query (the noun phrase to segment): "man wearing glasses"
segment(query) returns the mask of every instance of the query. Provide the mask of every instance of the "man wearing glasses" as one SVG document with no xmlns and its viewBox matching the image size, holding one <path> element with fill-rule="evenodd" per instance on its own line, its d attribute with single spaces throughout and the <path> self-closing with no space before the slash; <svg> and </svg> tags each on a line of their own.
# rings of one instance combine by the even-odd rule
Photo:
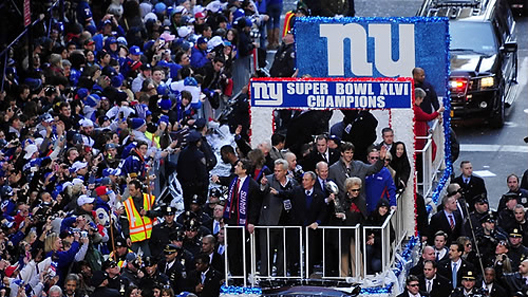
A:
<svg viewBox="0 0 528 297">
<path fill-rule="evenodd" d="M 391 210 L 396 208 L 396 186 L 389 170 L 385 166 L 378 172 L 365 177 L 366 202 L 368 214 L 372 213 L 376 208 L 378 201 L 384 198 L 390 202 Z M 380 153 L 376 148 L 371 148 L 367 156 L 367 161 L 372 165 L 378 162 Z"/>
<path fill-rule="evenodd" d="M 419 287 L 419 281 L 418 277 L 413 275 L 409 275 L 406 280 L 406 287 L 405 291 L 401 294 L 396 297 L 422 297 L 429 296 L 428 294 L 424 292 L 420 292 Z"/>
</svg>

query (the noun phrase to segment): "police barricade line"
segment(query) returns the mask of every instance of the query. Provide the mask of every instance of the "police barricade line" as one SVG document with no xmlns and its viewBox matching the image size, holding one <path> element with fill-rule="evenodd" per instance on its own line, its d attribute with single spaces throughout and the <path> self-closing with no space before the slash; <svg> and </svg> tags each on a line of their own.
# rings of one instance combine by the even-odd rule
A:
<svg viewBox="0 0 528 297">
<path fill-rule="evenodd" d="M 391 263 L 391 256 L 394 249 L 394 243 L 390 239 L 390 230 L 392 217 L 394 216 L 395 212 L 394 210 L 391 210 L 389 215 L 381 226 L 363 226 L 363 240 L 362 244 L 363 252 L 363 263 L 366 265 L 363 265 L 363 275 L 365 276 L 374 275 L 367 273 L 368 264 L 372 264 L 373 260 L 373 257 L 368 258 L 367 247 L 367 242 L 368 236 L 371 232 L 368 231 L 376 232 L 377 229 L 381 234 L 381 252 L 380 256 L 381 264 L 381 270 L 377 271 L 373 271 L 373 273 L 384 271 L 390 267 Z"/>
</svg>

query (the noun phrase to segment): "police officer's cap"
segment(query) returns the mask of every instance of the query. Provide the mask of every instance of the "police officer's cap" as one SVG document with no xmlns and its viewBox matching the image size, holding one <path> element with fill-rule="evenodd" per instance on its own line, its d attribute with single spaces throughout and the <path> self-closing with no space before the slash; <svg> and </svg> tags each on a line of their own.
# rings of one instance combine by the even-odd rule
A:
<svg viewBox="0 0 528 297">
<path fill-rule="evenodd" d="M 194 131 L 191 131 L 187 137 L 188 142 L 191 143 L 195 143 L 199 141 L 201 139 L 202 135 L 197 131 L 193 130 Z"/>
<path fill-rule="evenodd" d="M 191 204 L 196 204 L 201 205 L 200 200 L 201 200 L 199 195 L 195 194 L 196 195 L 193 195 L 191 202 Z"/>
<path fill-rule="evenodd" d="M 507 193 L 502 196 L 505 201 L 507 202 L 514 199 L 517 199 L 518 195 L 518 194 L 513 192 L 509 192 Z"/>
<path fill-rule="evenodd" d="M 150 267 L 156 265 L 157 263 L 154 258 L 149 256 L 150 257 L 146 257 L 143 262 L 144 262 L 145 267 Z"/>
<path fill-rule="evenodd" d="M 194 231 L 198 230 L 200 224 L 199 224 L 198 220 L 194 219 L 190 219 L 192 220 L 187 221 L 185 225 L 185 230 L 188 231 Z"/>
<path fill-rule="evenodd" d="M 105 269 L 116 267 L 117 265 L 117 263 L 111 258 L 107 259 L 107 260 L 103 262 L 102 266 L 102 270 L 107 270 Z"/>
<path fill-rule="evenodd" d="M 173 254 L 179 251 L 180 249 L 177 245 L 173 244 L 167 244 L 163 250 L 164 254 L 168 255 Z"/>
<path fill-rule="evenodd" d="M 169 234 L 169 239 L 172 241 L 177 241 L 182 242 L 185 238 L 185 236 L 184 231 L 180 230 L 179 231 L 173 232 Z"/>
<path fill-rule="evenodd" d="M 215 197 L 221 197 L 222 193 L 220 189 L 216 188 L 212 188 L 214 189 L 211 189 L 210 194 L 210 196 Z"/>
<path fill-rule="evenodd" d="M 171 205 L 169 205 L 162 207 L 162 211 L 164 215 L 175 215 L 175 213 L 176 209 L 175 208 L 170 206 Z"/>
<path fill-rule="evenodd" d="M 463 280 L 475 281 L 476 280 L 475 275 L 472 271 L 468 271 L 464 273 L 462 277 Z"/>
<path fill-rule="evenodd" d="M 93 274 L 91 281 L 91 283 L 93 286 L 97 288 L 98 287 L 104 282 L 104 280 L 108 279 L 108 274 L 104 271 L 95 271 Z"/>
<path fill-rule="evenodd" d="M 518 228 L 515 228 L 510 232 L 509 237 L 516 238 L 522 238 L 522 236 L 523 236 L 521 232 Z"/>
<path fill-rule="evenodd" d="M 481 223 L 489 222 L 491 223 L 495 223 L 496 221 L 496 217 L 494 213 L 495 212 L 490 211 L 480 219 Z"/>
<path fill-rule="evenodd" d="M 186 211 L 183 215 L 183 219 L 184 223 L 192 219 L 198 218 L 197 217 L 196 213 L 192 212 L 194 211 Z"/>
<path fill-rule="evenodd" d="M 116 239 L 116 247 L 126 247 L 127 245 L 126 240 L 124 238 L 120 237 Z"/>
<path fill-rule="evenodd" d="M 478 203 L 483 204 L 481 203 L 489 204 L 489 202 L 485 194 L 483 193 L 481 194 L 476 196 L 474 200 L 474 203 Z"/>
</svg>

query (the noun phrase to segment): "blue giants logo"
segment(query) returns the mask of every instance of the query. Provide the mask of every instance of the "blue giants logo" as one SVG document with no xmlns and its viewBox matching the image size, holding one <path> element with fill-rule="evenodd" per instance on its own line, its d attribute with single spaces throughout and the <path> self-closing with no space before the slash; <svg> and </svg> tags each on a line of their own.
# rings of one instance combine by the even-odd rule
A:
<svg viewBox="0 0 528 297">
<path fill-rule="evenodd" d="M 383 78 L 412 77 L 412 69 L 419 66 L 425 70 L 428 81 L 432 83 L 439 96 L 447 96 L 447 83 L 446 74 L 449 68 L 448 53 L 449 40 L 448 31 L 448 20 L 443 18 L 341 18 L 337 19 L 323 18 L 298 18 L 295 23 L 295 34 L 297 57 L 297 66 L 300 75 L 308 74 L 314 77 L 340 77 L 355 78 L 360 77 Z"/>
<path fill-rule="evenodd" d="M 328 75 L 333 76 L 345 76 L 345 56 L 344 41 L 348 39 L 349 47 L 346 52 L 350 55 L 348 60 L 350 67 L 352 73 L 357 76 L 365 76 L 372 77 L 374 62 L 380 75 L 386 77 L 406 76 L 413 70 L 415 63 L 415 57 L 414 24 L 404 24 L 398 25 L 399 35 L 399 39 L 397 51 L 399 56 L 397 61 L 393 61 L 392 53 L 391 24 L 368 24 L 368 33 L 362 25 L 355 23 L 350 23 L 346 24 L 320 24 L 320 36 L 326 38 L 326 43 L 328 55 L 327 63 Z M 373 62 L 369 62 L 367 54 L 369 48 L 367 44 L 368 38 L 374 39 L 374 57 Z"/>
</svg>

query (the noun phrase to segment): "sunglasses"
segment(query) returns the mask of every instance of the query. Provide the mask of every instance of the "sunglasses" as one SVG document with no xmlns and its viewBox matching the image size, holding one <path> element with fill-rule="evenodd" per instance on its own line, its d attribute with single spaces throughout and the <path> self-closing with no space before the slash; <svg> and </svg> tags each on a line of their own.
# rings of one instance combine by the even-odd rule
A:
<svg viewBox="0 0 528 297">
<path fill-rule="evenodd" d="M 413 287 L 417 287 L 420 285 L 418 284 L 410 284 L 408 286 Z"/>
<path fill-rule="evenodd" d="M 360 188 L 358 189 L 352 189 L 349 191 L 354 192 L 360 192 Z"/>
</svg>

